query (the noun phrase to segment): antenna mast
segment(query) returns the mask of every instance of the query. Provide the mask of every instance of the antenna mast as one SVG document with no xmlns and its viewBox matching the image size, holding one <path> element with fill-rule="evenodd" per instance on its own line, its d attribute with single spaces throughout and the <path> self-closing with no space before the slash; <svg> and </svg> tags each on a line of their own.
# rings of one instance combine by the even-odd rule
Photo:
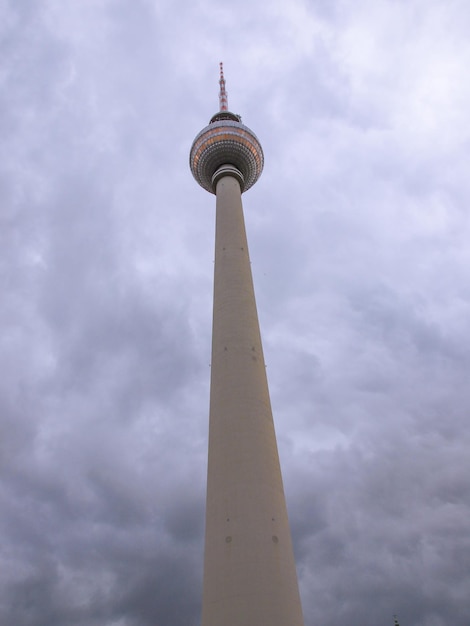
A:
<svg viewBox="0 0 470 626">
<path fill-rule="evenodd" d="M 225 87 L 225 80 L 223 72 L 223 64 L 224 63 L 220 62 L 220 78 L 219 83 L 220 87 L 219 96 L 219 103 L 220 111 L 228 111 L 228 100 L 227 93 Z"/>
</svg>

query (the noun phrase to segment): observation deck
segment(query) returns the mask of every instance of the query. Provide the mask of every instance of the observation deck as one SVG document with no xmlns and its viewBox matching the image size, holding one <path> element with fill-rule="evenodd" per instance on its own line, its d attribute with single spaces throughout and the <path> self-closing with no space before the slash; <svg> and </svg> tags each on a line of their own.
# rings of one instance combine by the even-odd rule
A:
<svg viewBox="0 0 470 626">
<path fill-rule="evenodd" d="M 260 142 L 253 132 L 239 121 L 231 119 L 219 119 L 219 113 L 212 117 L 218 120 L 213 121 L 196 136 L 190 152 L 190 165 L 192 173 L 197 182 L 207 191 L 215 194 L 215 188 L 212 179 L 218 168 L 224 165 L 234 166 L 242 174 L 241 185 L 241 191 L 245 191 L 255 184 L 262 172 L 264 161 L 264 157 Z"/>
</svg>

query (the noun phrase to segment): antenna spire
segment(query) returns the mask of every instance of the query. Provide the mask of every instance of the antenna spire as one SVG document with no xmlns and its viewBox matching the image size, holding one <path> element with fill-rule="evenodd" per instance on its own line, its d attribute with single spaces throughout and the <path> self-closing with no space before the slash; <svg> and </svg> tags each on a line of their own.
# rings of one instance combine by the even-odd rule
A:
<svg viewBox="0 0 470 626">
<path fill-rule="evenodd" d="M 220 78 L 219 83 L 220 87 L 219 96 L 219 103 L 220 111 L 228 111 L 228 100 L 227 93 L 225 89 L 225 80 L 223 72 L 223 64 L 221 61 L 219 65 L 220 67 Z"/>
</svg>

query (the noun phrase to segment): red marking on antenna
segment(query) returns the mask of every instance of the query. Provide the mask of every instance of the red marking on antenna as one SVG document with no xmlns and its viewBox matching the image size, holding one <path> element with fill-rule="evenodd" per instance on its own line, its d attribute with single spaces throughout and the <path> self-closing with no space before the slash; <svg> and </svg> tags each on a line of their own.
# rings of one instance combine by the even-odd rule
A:
<svg viewBox="0 0 470 626">
<path fill-rule="evenodd" d="M 220 78 L 219 83 L 220 87 L 219 96 L 219 103 L 220 111 L 228 111 L 228 100 L 227 93 L 225 89 L 225 80 L 223 72 L 223 64 L 221 61 L 219 65 L 220 67 Z"/>
</svg>

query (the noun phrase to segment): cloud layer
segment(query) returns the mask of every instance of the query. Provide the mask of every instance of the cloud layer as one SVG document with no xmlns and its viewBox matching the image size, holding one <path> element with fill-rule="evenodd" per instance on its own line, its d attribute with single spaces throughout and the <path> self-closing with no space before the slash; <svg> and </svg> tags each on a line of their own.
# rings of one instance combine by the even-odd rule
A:
<svg viewBox="0 0 470 626">
<path fill-rule="evenodd" d="M 175 3 L 153 0 L 5 1 L 0 4 L 1 89 L 0 94 L 0 276 L 2 281 L 0 356 L 0 529 L 0 623 L 18 626 L 116 626 L 193 625 L 200 624 L 215 199 L 196 186 L 187 167 L 190 143 L 217 108 L 217 62 L 224 60 L 230 105 L 259 136 L 267 158 L 263 176 L 244 201 L 257 298 L 300 581 L 306 626 L 392 625 L 395 612 L 402 626 L 467 626 L 470 609 L 470 505 L 469 368 L 470 267 L 468 84 L 470 11 L 465 2 L 317 1 L 224 4 L 208 0 Z"/>
</svg>

